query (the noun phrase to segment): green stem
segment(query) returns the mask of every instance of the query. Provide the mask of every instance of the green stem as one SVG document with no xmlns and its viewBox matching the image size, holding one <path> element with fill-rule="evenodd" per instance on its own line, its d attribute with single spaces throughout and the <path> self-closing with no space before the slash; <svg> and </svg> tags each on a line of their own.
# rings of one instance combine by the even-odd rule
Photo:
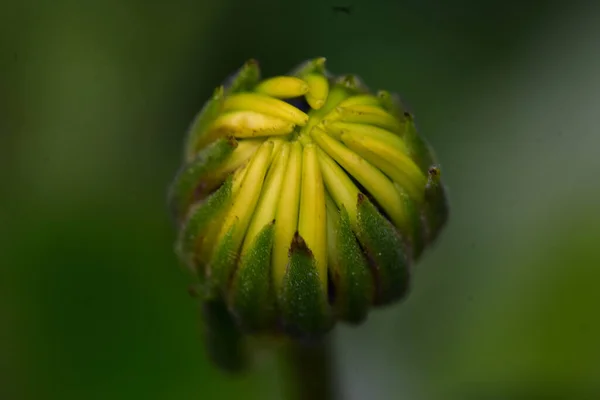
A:
<svg viewBox="0 0 600 400">
<path fill-rule="evenodd" d="M 291 341 L 285 351 L 286 360 L 288 365 L 287 370 L 287 399 L 292 400 L 331 400 L 338 399 L 338 394 L 334 365 L 332 357 L 332 351 L 331 344 L 329 339 L 324 339 L 318 342 L 306 344 Z"/>
</svg>

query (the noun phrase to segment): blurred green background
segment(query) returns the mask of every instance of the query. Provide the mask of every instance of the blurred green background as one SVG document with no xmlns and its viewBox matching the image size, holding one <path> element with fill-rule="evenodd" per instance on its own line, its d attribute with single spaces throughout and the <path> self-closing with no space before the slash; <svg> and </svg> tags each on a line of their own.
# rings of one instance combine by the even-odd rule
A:
<svg viewBox="0 0 600 400">
<path fill-rule="evenodd" d="M 166 187 L 178 167 L 184 131 L 215 86 L 250 57 L 259 59 L 265 76 L 286 72 L 304 59 L 325 55 L 331 72 L 359 74 L 370 86 L 399 92 L 417 117 L 419 128 L 439 154 L 452 205 L 450 223 L 439 241 L 418 266 L 411 296 L 403 303 L 373 312 L 361 328 L 338 327 L 335 340 L 343 391 L 347 399 L 499 399 L 518 398 L 600 399 L 600 184 L 596 174 L 600 166 L 600 8 L 598 2 L 534 2 L 457 0 L 353 1 L 352 15 L 334 13 L 332 3 L 315 0 L 300 2 L 209 0 L 141 1 L 4 1 L 0 8 L 0 399 L 278 399 L 282 380 L 273 357 L 265 356 L 252 373 L 235 379 L 212 368 L 201 341 L 197 307 L 185 291 L 189 280 L 172 255 L 173 230 L 165 206 Z"/>
</svg>

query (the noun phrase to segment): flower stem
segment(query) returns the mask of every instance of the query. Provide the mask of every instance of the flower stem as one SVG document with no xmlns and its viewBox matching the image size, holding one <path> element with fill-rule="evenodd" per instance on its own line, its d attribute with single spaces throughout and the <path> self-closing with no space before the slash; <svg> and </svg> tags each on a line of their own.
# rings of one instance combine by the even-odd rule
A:
<svg viewBox="0 0 600 400">
<path fill-rule="evenodd" d="M 336 380 L 334 363 L 332 357 L 331 341 L 327 338 L 316 342 L 307 344 L 291 341 L 285 350 L 285 357 L 287 361 L 287 399 L 292 400 L 331 400 L 338 399 L 339 394 L 336 385 Z"/>
</svg>

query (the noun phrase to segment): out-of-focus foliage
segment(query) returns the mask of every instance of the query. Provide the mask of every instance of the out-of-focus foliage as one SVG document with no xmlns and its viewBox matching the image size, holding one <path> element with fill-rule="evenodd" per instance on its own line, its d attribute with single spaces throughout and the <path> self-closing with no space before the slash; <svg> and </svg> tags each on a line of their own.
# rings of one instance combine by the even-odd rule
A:
<svg viewBox="0 0 600 400">
<path fill-rule="evenodd" d="M 575 2 L 447 1 L 355 1 L 350 15 L 335 13 L 328 2 L 253 2 L 176 0 L 172 1 L 6 1 L 1 6 L 0 47 L 0 399 L 101 399 L 278 398 L 280 377 L 274 358 L 265 353 L 252 374 L 233 380 L 210 367 L 199 335 L 198 310 L 185 291 L 188 279 L 172 255 L 173 232 L 165 205 L 166 187 L 177 166 L 184 133 L 193 116 L 221 79 L 250 57 L 259 59 L 266 74 L 276 74 L 309 57 L 326 56 L 331 70 L 358 72 L 370 86 L 397 90 L 415 113 L 420 129 L 437 151 L 450 192 L 453 217 L 435 249 L 418 266 L 413 290 L 406 302 L 372 314 L 363 327 L 337 329 L 338 362 L 345 393 L 352 399 L 513 398 L 552 393 L 563 399 L 595 398 L 600 387 L 599 253 L 600 200 L 598 112 L 600 101 L 599 7 Z"/>
</svg>

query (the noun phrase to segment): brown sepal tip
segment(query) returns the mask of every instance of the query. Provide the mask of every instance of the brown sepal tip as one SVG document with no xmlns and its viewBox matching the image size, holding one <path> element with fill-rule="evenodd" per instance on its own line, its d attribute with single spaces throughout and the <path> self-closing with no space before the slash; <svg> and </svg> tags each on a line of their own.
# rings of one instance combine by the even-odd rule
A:
<svg viewBox="0 0 600 400">
<path fill-rule="evenodd" d="M 429 167 L 428 172 L 429 181 L 433 183 L 438 183 L 440 179 L 441 174 L 441 170 L 439 166 L 435 165 L 433 165 Z"/>
<path fill-rule="evenodd" d="M 303 252 L 309 256 L 309 258 L 313 256 L 312 252 L 308 247 L 305 241 L 299 233 L 300 232 L 296 231 L 293 238 L 290 246 L 289 253 L 290 256 L 295 253 L 298 252 Z"/>
<path fill-rule="evenodd" d="M 234 149 L 238 147 L 239 143 L 238 140 L 236 140 L 234 136 L 227 136 L 227 140 L 229 145 L 234 148 Z"/>
<path fill-rule="evenodd" d="M 367 198 L 366 197 L 363 193 L 359 192 L 357 198 L 357 205 L 359 206 L 363 204 Z"/>
</svg>

